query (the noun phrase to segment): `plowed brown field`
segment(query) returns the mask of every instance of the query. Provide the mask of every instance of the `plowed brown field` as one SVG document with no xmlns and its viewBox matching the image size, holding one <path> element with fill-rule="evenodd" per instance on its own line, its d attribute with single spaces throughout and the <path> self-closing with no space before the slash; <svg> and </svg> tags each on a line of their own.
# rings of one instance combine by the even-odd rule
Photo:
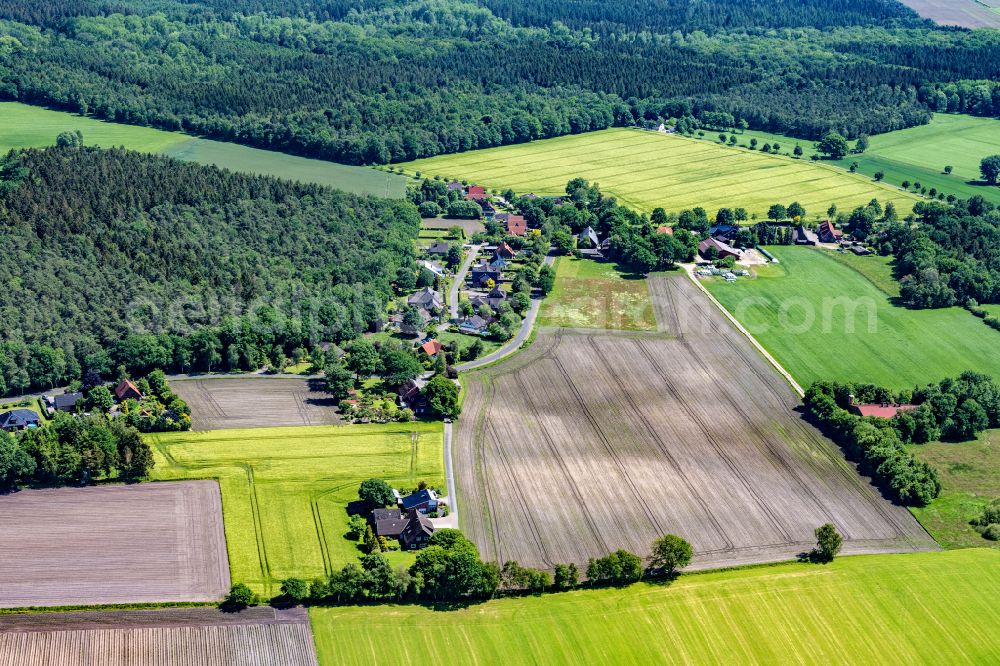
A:
<svg viewBox="0 0 1000 666">
<path fill-rule="evenodd" d="M 561 562 L 581 563 L 621 547 L 646 555 L 653 539 L 669 532 L 691 540 L 695 550 L 694 568 L 790 559 L 813 545 L 815 527 L 831 521 L 845 537 L 844 553 L 883 552 L 933 549 L 937 547 L 905 509 L 889 504 L 843 457 L 840 451 L 797 415 L 797 397 L 772 368 L 684 276 L 658 277 L 649 280 L 660 333 L 632 333 L 569 329 L 541 330 L 533 347 L 513 359 L 467 377 L 467 393 L 455 447 L 462 527 L 488 557 L 548 567 Z"/>
<path fill-rule="evenodd" d="M 337 411 L 337 401 L 321 389 L 319 380 L 259 376 L 215 377 L 171 380 L 171 388 L 191 406 L 192 429 L 196 431 L 243 428 L 315 425 L 333 425 L 342 423 Z"/>
<path fill-rule="evenodd" d="M 0 557 L 0 607 L 50 606 L 181 601 L 208 601 L 222 599 L 230 584 L 219 487 L 216 481 L 190 481 L 119 486 L 25 490 L 0 497 L 0 533 L 3 537 L 3 553 Z"/>
</svg>

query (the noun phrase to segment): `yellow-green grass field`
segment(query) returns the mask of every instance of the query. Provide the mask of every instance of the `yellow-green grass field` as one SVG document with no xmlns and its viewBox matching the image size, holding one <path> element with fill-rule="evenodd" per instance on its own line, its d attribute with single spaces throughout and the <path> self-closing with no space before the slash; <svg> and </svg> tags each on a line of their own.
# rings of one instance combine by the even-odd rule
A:
<svg viewBox="0 0 1000 666">
<path fill-rule="evenodd" d="M 831 251 L 799 247 L 768 247 L 780 262 L 759 269 L 757 278 L 728 283 L 715 278 L 704 283 L 709 290 L 804 387 L 819 379 L 872 382 L 897 389 L 911 388 L 975 369 L 1000 379 L 1000 355 L 993 353 L 1000 341 L 1000 334 L 960 307 L 916 311 L 892 304 L 891 297 L 874 284 L 888 280 L 889 265 L 882 259 L 871 257 L 871 264 L 861 270 L 846 263 L 850 259 L 834 258 Z"/>
<path fill-rule="evenodd" d="M 985 546 L 1000 548 L 1000 542 L 986 540 L 968 523 L 979 516 L 984 506 L 992 500 L 1000 497 L 1000 431 L 994 430 L 983 434 L 978 441 L 955 443 L 935 443 L 910 446 L 911 451 L 920 459 L 937 469 L 942 486 L 941 495 L 925 507 L 915 507 L 910 510 L 936 541 L 945 548 L 961 548 Z"/>
<path fill-rule="evenodd" d="M 639 211 L 649 212 L 657 206 L 673 211 L 701 206 L 713 214 L 720 207 L 742 207 L 763 219 L 770 204 L 797 201 L 805 207 L 810 218 L 824 214 L 832 202 L 843 210 L 864 204 L 875 198 L 883 202 L 892 201 L 900 211 L 908 213 L 917 198 L 898 189 L 877 183 L 870 178 L 845 172 L 835 166 L 720 145 L 709 141 L 626 128 L 614 129 L 424 159 L 401 165 L 407 173 L 421 172 L 427 176 L 464 179 L 495 189 L 511 187 L 519 193 L 562 194 L 568 180 L 578 176 L 600 184 L 603 191 L 614 195 L 623 203 Z"/>
<path fill-rule="evenodd" d="M 446 612 L 417 606 L 314 608 L 310 611 L 320 664 L 325 666 L 381 663 L 404 664 L 635 664 L 984 664 L 1000 662 L 1000 552 L 985 548 L 945 552 L 844 557 L 828 565 L 791 564 L 682 576 L 671 585 L 638 584 L 622 589 L 587 590 L 533 597 L 503 599 Z"/>
<path fill-rule="evenodd" d="M 148 435 L 155 454 L 154 480 L 218 479 L 222 491 L 225 526 L 232 580 L 246 583 L 261 593 L 275 594 L 282 579 L 295 576 L 310 579 L 323 576 L 361 555 L 356 543 L 347 539 L 347 504 L 356 500 L 359 482 L 372 477 L 383 478 L 398 487 L 413 488 L 422 480 L 432 487 L 444 487 L 442 424 L 403 423 L 399 424 L 273 428 L 156 434 Z M 405 563 L 410 554 L 394 553 L 393 562 Z"/>
<path fill-rule="evenodd" d="M 197 138 L 178 132 L 169 132 L 146 127 L 105 122 L 89 117 L 12 102 L 0 102 L 0 153 L 13 148 L 40 147 L 54 144 L 60 132 L 79 130 L 83 133 L 85 144 L 107 148 L 121 146 L 140 152 L 161 153 L 182 160 L 214 165 L 232 170 L 320 184 L 356 193 L 398 198 L 405 195 L 406 178 L 368 168 L 344 165 L 248 147 L 242 145 Z"/>
<path fill-rule="evenodd" d="M 556 281 L 553 289 L 542 304 L 538 322 L 540 326 L 634 330 L 656 330 L 656 322 L 646 280 L 639 276 L 632 276 L 618 271 L 615 264 L 561 256 L 556 262 Z"/>
</svg>

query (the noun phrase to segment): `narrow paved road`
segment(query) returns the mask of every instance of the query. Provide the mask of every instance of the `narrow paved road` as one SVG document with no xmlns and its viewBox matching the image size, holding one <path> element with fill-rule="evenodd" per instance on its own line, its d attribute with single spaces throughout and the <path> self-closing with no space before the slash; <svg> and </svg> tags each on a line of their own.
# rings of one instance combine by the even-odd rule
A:
<svg viewBox="0 0 1000 666">
<path fill-rule="evenodd" d="M 534 296 L 518 332 L 511 340 L 495 351 L 481 358 L 456 366 L 458 372 L 466 372 L 492 363 L 516 351 L 529 338 L 544 297 L 540 296 Z M 555 259 L 551 254 L 544 258 L 544 265 L 551 265 Z"/>
<path fill-rule="evenodd" d="M 459 316 L 458 308 L 459 304 L 459 293 L 461 288 L 464 283 L 465 277 L 473 262 L 481 250 L 484 244 L 480 244 L 471 247 L 468 252 L 467 257 L 454 277 L 452 283 L 448 296 L 448 303 L 450 310 L 450 316 L 452 320 L 457 320 Z"/>
<path fill-rule="evenodd" d="M 452 457 L 452 423 L 444 422 L 444 452 L 447 495 L 445 499 L 449 509 L 449 515 L 443 518 L 431 519 L 436 529 L 445 528 L 453 528 L 458 529 L 458 519 L 457 492 L 455 487 Z"/>
</svg>

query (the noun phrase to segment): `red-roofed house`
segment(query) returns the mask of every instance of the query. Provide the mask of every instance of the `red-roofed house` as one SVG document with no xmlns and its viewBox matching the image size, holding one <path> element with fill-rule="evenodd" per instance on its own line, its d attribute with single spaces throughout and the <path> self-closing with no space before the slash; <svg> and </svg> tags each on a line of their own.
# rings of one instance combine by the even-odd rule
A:
<svg viewBox="0 0 1000 666">
<path fill-rule="evenodd" d="M 496 252 L 496 255 L 508 260 L 516 257 L 516 252 L 505 242 L 503 242 L 498 245 Z"/>
<path fill-rule="evenodd" d="M 524 217 L 520 215 L 510 215 L 507 220 L 506 230 L 509 234 L 517 236 L 524 236 L 527 231 L 527 225 Z"/>
<path fill-rule="evenodd" d="M 143 395 L 132 381 L 128 379 L 123 379 L 115 390 L 115 395 L 119 402 L 123 402 L 128 399 L 141 400 Z"/>
<path fill-rule="evenodd" d="M 673 235 L 673 231 L 672 227 L 668 226 L 659 226 L 656 230 L 657 235 Z"/>
<path fill-rule="evenodd" d="M 882 403 L 880 404 L 850 404 L 850 410 L 856 414 L 863 417 L 873 416 L 888 419 L 893 418 L 898 412 L 914 410 L 918 406 L 911 404 L 896 404 Z"/>
<path fill-rule="evenodd" d="M 443 349 L 443 345 L 438 341 L 433 339 L 424 343 L 421 348 L 426 355 L 433 358 Z"/>
<path fill-rule="evenodd" d="M 715 257 L 722 259 L 731 256 L 737 259 L 741 258 L 742 254 L 740 250 L 734 248 L 726 243 L 715 238 L 709 238 L 699 243 L 699 252 L 704 258 L 708 259 L 711 252 L 714 248 L 715 253 Z"/>
<path fill-rule="evenodd" d="M 843 232 L 837 229 L 832 221 L 826 220 L 819 225 L 818 231 L 818 235 L 821 242 L 830 243 L 838 242 L 842 238 Z"/>
<path fill-rule="evenodd" d="M 485 188 L 481 186 L 469 186 L 466 195 L 466 199 L 470 201 L 485 201 L 487 197 Z"/>
</svg>

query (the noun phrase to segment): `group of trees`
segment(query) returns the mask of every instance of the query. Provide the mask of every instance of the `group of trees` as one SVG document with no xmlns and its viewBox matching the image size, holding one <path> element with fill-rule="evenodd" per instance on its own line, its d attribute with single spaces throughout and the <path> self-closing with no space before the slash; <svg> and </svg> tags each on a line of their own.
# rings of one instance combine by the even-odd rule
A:
<svg viewBox="0 0 1000 666">
<path fill-rule="evenodd" d="M 671 117 L 725 129 L 729 118 L 754 127 L 818 140 L 831 129 L 852 138 L 927 122 L 930 109 L 997 114 L 996 64 L 1000 38 L 986 31 L 974 35 L 922 23 L 909 9 L 888 0 L 853 0 L 759 3 L 730 0 L 658 2 L 654 10 L 638 0 L 617 3 L 490 0 L 479 3 L 406 1 L 362 3 L 357 0 L 299 0 L 276 7 L 264 2 L 139 0 L 133 2 L 41 0 L 30 4 L 19 0 L 0 9 L 0 95 L 123 122 L 155 126 L 350 163 L 385 163 Z"/>
<path fill-rule="evenodd" d="M 110 422 L 105 416 L 77 417 L 57 412 L 53 421 L 40 427 L 13 434 L 0 431 L 0 491 L 7 491 L 24 485 L 57 486 L 88 483 L 94 480 L 114 478 L 129 482 L 138 481 L 146 477 L 153 466 L 152 452 L 137 430 L 119 419 Z"/>
<path fill-rule="evenodd" d="M 13 153 L 0 160 L 0 209 L 3 213 L 0 279 L 7 287 L 0 295 L 0 394 L 65 385 L 92 370 L 106 377 L 125 372 L 140 377 L 155 369 L 178 372 L 258 369 L 266 365 L 281 367 L 289 357 L 303 356 L 320 342 L 351 340 L 384 318 L 385 305 L 394 295 L 392 282 L 402 268 L 416 275 L 413 241 L 419 229 L 419 216 L 411 203 L 355 196 L 321 187 L 225 171 L 121 150 L 68 147 Z"/>
<path fill-rule="evenodd" d="M 978 195 L 950 206 L 935 202 L 920 202 L 913 208 L 921 224 L 896 223 L 884 226 L 883 251 L 896 257 L 895 270 L 901 284 L 901 300 L 911 308 L 934 308 L 968 304 L 1000 302 L 1000 212 Z"/>
</svg>

